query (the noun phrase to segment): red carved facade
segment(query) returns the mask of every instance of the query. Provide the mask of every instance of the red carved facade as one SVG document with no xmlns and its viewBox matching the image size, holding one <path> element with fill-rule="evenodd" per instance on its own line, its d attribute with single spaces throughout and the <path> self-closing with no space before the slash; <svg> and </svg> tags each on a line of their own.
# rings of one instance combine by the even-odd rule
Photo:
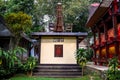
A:
<svg viewBox="0 0 120 80">
<path fill-rule="evenodd" d="M 96 66 L 97 65 L 107 65 L 109 59 L 114 57 L 118 57 L 118 61 L 120 62 L 120 0 L 103 0 L 96 10 L 91 17 L 88 18 L 88 21 L 86 25 L 88 27 L 90 27 L 94 35 L 94 43 L 90 46 L 93 48 L 94 52 L 93 60 Z"/>
</svg>

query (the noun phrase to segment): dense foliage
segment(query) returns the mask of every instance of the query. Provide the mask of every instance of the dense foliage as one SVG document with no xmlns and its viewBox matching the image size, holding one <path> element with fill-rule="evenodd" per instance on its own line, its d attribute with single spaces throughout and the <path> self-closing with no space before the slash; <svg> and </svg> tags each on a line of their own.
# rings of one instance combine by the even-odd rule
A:
<svg viewBox="0 0 120 80">
<path fill-rule="evenodd" d="M 82 77 L 83 75 L 83 69 L 87 62 L 87 60 L 86 56 L 88 52 L 86 52 L 88 51 L 83 48 L 79 48 L 76 52 L 75 58 L 76 56 L 77 64 L 79 64 L 82 68 Z"/>
<path fill-rule="evenodd" d="M 31 15 L 33 14 L 34 4 L 34 0 L 11 0 L 12 2 L 11 3 L 13 6 L 12 5 L 9 11 L 12 12 L 19 12 L 20 11 L 28 14 Z"/>
<path fill-rule="evenodd" d="M 76 51 L 76 59 L 79 60 L 79 58 L 84 57 L 88 60 L 86 61 L 91 61 L 91 60 L 93 53 L 92 49 L 88 49 L 80 48 Z"/>
<path fill-rule="evenodd" d="M 88 8 L 91 3 L 95 2 L 99 2 L 102 0 L 74 0 L 76 1 L 72 0 L 1 0 L 0 2 L 1 6 L 0 4 L 1 15 L 2 13 L 3 15 L 7 13 L 16 12 L 21 11 L 26 13 L 32 16 L 34 26 L 38 26 L 39 24 L 39 28 L 40 27 L 46 24 L 46 22 L 44 22 L 44 16 L 47 15 L 49 16 L 49 18 L 48 22 L 53 22 L 55 21 L 56 13 L 55 14 L 56 10 L 56 6 L 58 2 L 61 2 L 63 7 L 63 11 L 64 21 L 66 23 L 73 23 L 74 25 L 73 30 L 74 32 L 78 31 L 76 32 L 83 31 L 81 32 L 86 31 L 88 30 L 85 28 L 86 20 L 87 22 L 88 12 Z"/>
<path fill-rule="evenodd" d="M 108 66 L 109 66 L 109 67 L 107 71 L 107 76 L 108 80 L 120 80 L 120 71 L 118 69 L 118 59 L 117 58 L 114 58 L 110 59 Z"/>
<path fill-rule="evenodd" d="M 30 32 L 30 30 L 32 26 L 32 20 L 31 16 L 30 16 L 25 13 L 21 12 L 16 12 L 18 13 L 10 13 L 5 15 L 5 20 L 7 24 L 9 29 L 14 35 L 16 39 L 17 43 L 15 44 L 18 44 L 20 39 L 20 34 L 23 32 Z"/>
<path fill-rule="evenodd" d="M 6 51 L 0 48 L 0 77 L 4 78 L 8 76 L 9 75 L 14 74 L 17 70 L 17 68 L 21 67 L 21 61 L 19 57 L 16 55 L 20 55 L 27 52 L 26 51 L 25 49 L 20 47 L 16 47 L 16 48 Z"/>
<path fill-rule="evenodd" d="M 8 77 L 8 78 L 13 76 L 10 75 L 13 75 L 17 72 L 22 72 L 20 70 L 24 71 L 23 72 L 23 73 L 31 70 L 34 69 L 35 65 L 36 67 L 36 59 L 33 57 L 28 57 L 27 60 L 24 60 L 24 63 L 20 57 L 22 56 L 22 55 L 27 53 L 26 49 L 25 49 L 21 47 L 16 47 L 16 48 L 6 51 L 0 48 L 0 78 L 4 79 Z"/>
<path fill-rule="evenodd" d="M 36 64 L 36 59 L 33 57 L 28 57 L 26 62 L 24 64 L 23 62 L 22 69 L 25 71 L 31 71 L 35 68 Z"/>
<path fill-rule="evenodd" d="M 33 14 L 34 4 L 34 0 L 0 0 L 0 5 L 1 3 L 0 8 L 1 12 L 0 13 L 3 14 L 8 13 L 19 12 L 20 11 L 28 14 L 31 15 Z"/>
<path fill-rule="evenodd" d="M 84 66 L 86 65 L 87 61 L 91 61 L 92 56 L 93 54 L 92 50 L 88 48 L 89 49 L 80 48 L 76 51 L 75 55 L 77 62 L 81 67 L 82 65 L 82 70 Z M 84 71 L 82 71 L 82 72 L 83 72 Z M 83 76 L 83 73 L 82 74 Z"/>
<path fill-rule="evenodd" d="M 28 15 L 22 12 L 17 12 L 19 13 L 12 13 L 5 15 L 5 19 L 8 26 L 10 30 L 11 31 L 16 35 L 20 34 L 20 32 L 24 32 L 29 31 L 32 25 L 32 23 L 31 16 Z"/>
</svg>

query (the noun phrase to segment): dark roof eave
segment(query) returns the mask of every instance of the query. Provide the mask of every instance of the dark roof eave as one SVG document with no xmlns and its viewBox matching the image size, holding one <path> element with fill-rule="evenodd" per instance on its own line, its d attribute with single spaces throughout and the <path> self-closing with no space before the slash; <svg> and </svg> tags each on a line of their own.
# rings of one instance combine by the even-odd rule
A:
<svg viewBox="0 0 120 80">
<path fill-rule="evenodd" d="M 2 30 L 4 31 L 0 31 L 0 36 L 10 37 L 14 37 L 14 35 L 7 29 Z"/>
<path fill-rule="evenodd" d="M 109 8 L 109 7 L 111 4 L 113 0 L 108 0 L 110 1 L 106 0 L 103 0 L 102 4 L 101 2 L 99 6 L 94 13 L 87 22 L 86 25 L 86 27 L 91 27 L 95 25 L 100 19 L 102 17 L 103 17 L 106 12 Z"/>
<path fill-rule="evenodd" d="M 19 34 L 23 37 L 22 38 L 26 39 L 28 42 L 33 43 L 34 43 L 33 39 L 30 38 L 24 33 Z"/>
<path fill-rule="evenodd" d="M 88 35 L 85 31 L 84 33 L 82 32 L 34 32 L 30 34 L 32 35 L 30 36 L 83 36 L 84 37 Z"/>
</svg>

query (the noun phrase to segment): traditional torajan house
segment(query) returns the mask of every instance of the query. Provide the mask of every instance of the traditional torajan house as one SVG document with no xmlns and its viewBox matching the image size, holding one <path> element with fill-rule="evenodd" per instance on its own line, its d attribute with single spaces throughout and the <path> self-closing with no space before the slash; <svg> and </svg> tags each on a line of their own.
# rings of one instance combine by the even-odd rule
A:
<svg viewBox="0 0 120 80">
<path fill-rule="evenodd" d="M 120 45 L 119 47 L 120 41 L 120 33 L 119 35 L 120 31 L 120 0 L 104 0 L 99 4 L 101 5 L 97 5 L 97 6 L 93 4 L 92 7 L 97 7 L 95 11 L 93 13 L 88 19 L 88 21 L 86 25 L 88 27 L 90 27 L 94 35 L 94 42 L 92 46 L 90 46 L 94 49 L 94 53 L 93 60 L 94 61 L 96 65 L 105 65 L 107 64 L 109 59 L 114 57 L 118 57 L 118 61 L 120 61 Z"/>
<path fill-rule="evenodd" d="M 4 49 L 2 50 L 7 50 L 11 49 L 15 47 L 14 45 L 15 41 L 14 34 L 12 34 L 10 30 L 9 31 L 8 27 L 5 22 L 4 17 L 0 15 L 0 48 Z M 26 55 L 26 57 L 30 56 L 31 54 L 31 49 L 35 47 L 36 46 L 37 46 L 36 42 L 34 41 L 32 40 L 34 39 L 30 39 L 25 33 L 21 33 L 21 37 L 20 35 L 21 39 L 20 41 L 19 44 L 20 42 L 19 46 L 24 47 L 26 50 L 27 48 L 28 54 L 23 54 Z M 22 54 L 22 58 L 25 58 L 23 56 Z M 36 51 L 38 50 L 33 50 Z M 30 46 L 31 45 L 33 46 Z"/>
<path fill-rule="evenodd" d="M 27 34 L 23 32 L 22 34 L 21 32 L 21 38 L 19 43 L 19 47 L 20 46 L 26 49 L 27 51 L 27 53 L 21 55 L 22 60 L 26 60 L 28 57 L 33 56 L 31 57 L 36 57 L 37 59 L 38 47 L 39 49 L 38 45 L 38 41 L 34 39 L 31 39 Z"/>
<path fill-rule="evenodd" d="M 8 30 L 4 20 L 3 16 L 0 15 L 0 48 L 7 50 L 11 47 L 12 44 L 11 41 L 13 37 L 12 33 Z"/>
<path fill-rule="evenodd" d="M 57 7 L 56 16 L 56 24 L 52 24 L 52 22 L 50 25 L 52 32 L 34 32 L 30 34 L 35 37 L 39 40 L 40 47 L 39 58 L 39 63 L 42 64 L 77 64 L 77 62 L 75 58 L 75 52 L 78 48 L 80 41 L 84 39 L 85 36 L 87 36 L 87 33 L 78 32 L 74 32 L 74 33 L 68 30 L 71 30 L 70 26 L 70 24 L 68 29 L 66 28 L 64 28 L 63 22 L 62 7 L 61 3 L 58 3 Z"/>
</svg>

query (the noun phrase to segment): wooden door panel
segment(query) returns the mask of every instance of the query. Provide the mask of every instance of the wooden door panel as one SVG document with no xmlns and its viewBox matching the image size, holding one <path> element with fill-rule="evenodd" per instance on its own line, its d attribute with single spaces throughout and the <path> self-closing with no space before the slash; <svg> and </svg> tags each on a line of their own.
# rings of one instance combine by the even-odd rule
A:
<svg viewBox="0 0 120 80">
<path fill-rule="evenodd" d="M 54 55 L 55 53 L 55 57 L 63 57 L 63 45 L 55 45 L 55 49 L 54 47 L 55 51 Z"/>
</svg>

